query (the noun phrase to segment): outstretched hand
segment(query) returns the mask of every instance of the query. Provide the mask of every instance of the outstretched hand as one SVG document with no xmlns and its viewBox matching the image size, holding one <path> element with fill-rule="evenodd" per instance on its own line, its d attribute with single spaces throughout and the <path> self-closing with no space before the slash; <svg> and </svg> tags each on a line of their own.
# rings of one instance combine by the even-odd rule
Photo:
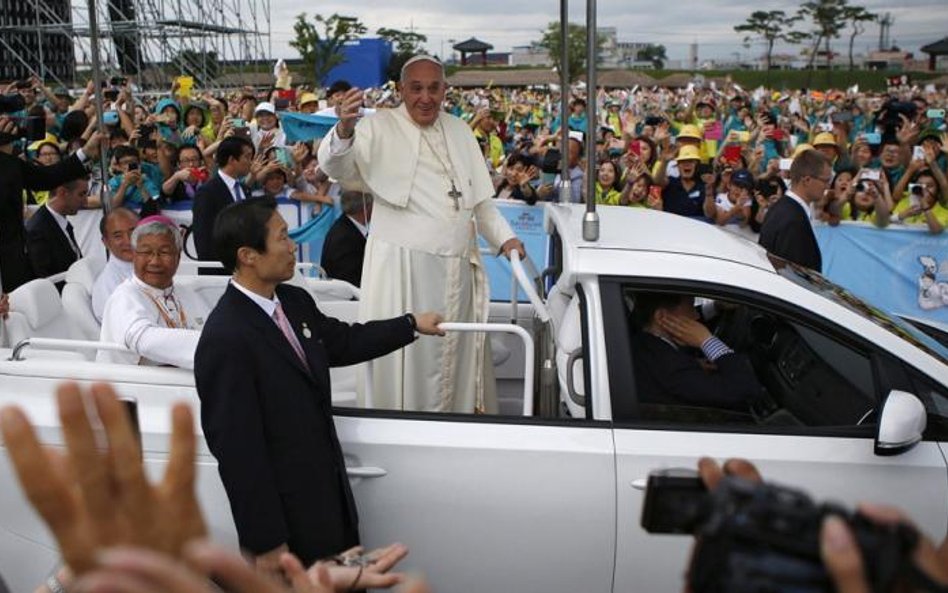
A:
<svg viewBox="0 0 948 593">
<path fill-rule="evenodd" d="M 346 139 L 351 138 L 354 133 L 356 123 L 361 116 L 361 109 L 363 104 L 364 98 L 363 92 L 357 88 L 353 88 L 344 93 L 343 97 L 336 107 L 336 114 L 339 119 L 336 130 L 340 138 Z"/>
<path fill-rule="evenodd" d="M 206 527 L 194 492 L 196 442 L 192 412 L 188 405 L 180 403 L 172 408 L 172 434 L 167 467 L 163 481 L 150 485 L 144 471 L 142 455 L 125 408 L 109 385 L 96 383 L 84 394 L 76 383 L 66 383 L 57 388 L 57 398 L 66 447 L 66 455 L 53 450 L 44 450 L 25 414 L 17 407 L 5 407 L 0 414 L 0 429 L 21 485 L 30 501 L 53 533 L 64 560 L 74 573 L 81 575 L 94 567 L 97 555 L 104 548 L 119 545 L 134 545 L 179 557 L 187 540 L 206 536 Z M 101 423 L 105 438 L 98 438 L 86 410 L 87 400 Z M 104 452 L 100 448 L 100 442 L 106 444 Z"/>
</svg>

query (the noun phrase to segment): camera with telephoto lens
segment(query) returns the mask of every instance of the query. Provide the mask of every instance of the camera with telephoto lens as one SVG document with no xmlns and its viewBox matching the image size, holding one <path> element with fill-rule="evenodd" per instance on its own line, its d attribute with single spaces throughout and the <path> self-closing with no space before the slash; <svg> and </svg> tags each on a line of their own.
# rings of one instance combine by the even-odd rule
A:
<svg viewBox="0 0 948 593">
<path fill-rule="evenodd" d="M 688 574 L 690 590 L 705 593 L 770 593 L 781 591 L 800 593 L 831 593 L 835 588 L 822 563 L 820 552 L 820 531 L 825 516 L 835 515 L 844 520 L 852 530 L 862 556 L 866 579 L 875 593 L 893 592 L 897 583 L 925 578 L 910 560 L 919 538 L 914 528 L 904 524 L 879 524 L 832 503 L 817 504 L 803 491 L 772 484 L 755 483 L 735 477 L 725 477 L 710 494 L 694 471 L 686 470 L 664 470 L 650 475 L 642 515 L 642 526 L 650 533 L 694 534 L 698 539 Z"/>
</svg>

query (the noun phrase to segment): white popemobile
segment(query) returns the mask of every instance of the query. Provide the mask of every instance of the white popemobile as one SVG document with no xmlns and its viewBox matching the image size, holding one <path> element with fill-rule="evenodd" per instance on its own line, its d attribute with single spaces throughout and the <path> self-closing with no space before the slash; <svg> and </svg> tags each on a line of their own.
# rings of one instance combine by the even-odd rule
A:
<svg viewBox="0 0 948 593">
<path fill-rule="evenodd" d="M 751 458 L 767 477 L 849 505 L 865 499 L 902 506 L 926 533 L 940 542 L 948 526 L 948 351 L 916 329 L 856 299 L 819 275 L 767 255 L 760 247 L 709 225 L 650 210 L 613 207 L 601 208 L 601 238 L 595 243 L 581 239 L 582 206 L 546 205 L 545 218 L 552 264 L 542 275 L 550 293 L 541 299 L 521 265 L 513 266 L 532 303 L 513 312 L 502 302 L 491 305 L 495 329 L 513 332 L 494 355 L 503 398 L 500 416 L 398 412 L 355 407 L 355 368 L 333 370 L 336 422 L 360 511 L 362 538 L 368 547 L 401 540 L 412 550 L 400 568 L 425 572 L 435 591 L 584 591 L 594 593 L 680 590 L 690 537 L 647 535 L 639 525 L 646 476 L 656 468 L 695 467 L 699 456 Z M 637 401 L 631 345 L 636 294 L 657 290 L 695 295 L 717 312 L 713 331 L 734 349 L 748 354 L 768 398 L 745 412 L 696 406 L 655 405 Z M 15 403 L 25 408 L 47 444 L 62 443 L 52 396 L 55 385 L 63 379 L 112 381 L 122 395 L 136 399 L 148 471 L 157 476 L 167 459 L 170 402 L 184 399 L 198 406 L 192 373 L 176 369 L 97 364 L 59 351 L 57 340 L 35 340 L 0 360 L 0 405 Z M 0 572 L 16 592 L 38 584 L 59 561 L 52 538 L 21 494 L 6 455 L 0 455 Z M 215 540 L 236 544 L 234 528 L 214 460 L 200 441 L 198 492 Z M 76 314 L 74 304 L 63 313 L 54 293 L 32 287 L 31 295 L 12 295 L 23 319 L 10 321 L 48 338 L 56 315 Z M 330 315 L 353 320 L 357 302 L 323 295 L 319 306 Z M 223 291 L 222 278 L 182 277 L 211 301 Z M 530 334 L 512 328 L 511 317 Z"/>
</svg>

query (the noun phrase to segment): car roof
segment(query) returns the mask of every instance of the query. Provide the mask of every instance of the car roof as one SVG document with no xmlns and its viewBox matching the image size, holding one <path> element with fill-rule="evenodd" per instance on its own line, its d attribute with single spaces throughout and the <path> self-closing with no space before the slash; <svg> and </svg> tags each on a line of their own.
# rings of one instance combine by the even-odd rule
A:
<svg viewBox="0 0 948 593">
<path fill-rule="evenodd" d="M 726 231 L 715 225 L 682 216 L 649 209 L 620 206 L 598 206 L 600 235 L 598 241 L 589 242 L 582 239 L 582 223 L 586 206 L 578 204 L 547 204 L 544 217 L 546 233 L 557 231 L 561 239 L 564 252 L 574 251 L 589 255 L 598 250 L 603 257 L 587 258 L 568 258 L 575 263 L 595 260 L 601 275 L 604 262 L 613 262 L 616 271 L 607 273 L 621 274 L 628 271 L 629 260 L 620 254 L 627 251 L 630 255 L 641 252 L 670 253 L 706 257 L 740 264 L 771 272 L 775 271 L 765 249 L 748 240 Z M 571 269 L 571 274 L 583 274 L 585 270 Z"/>
</svg>

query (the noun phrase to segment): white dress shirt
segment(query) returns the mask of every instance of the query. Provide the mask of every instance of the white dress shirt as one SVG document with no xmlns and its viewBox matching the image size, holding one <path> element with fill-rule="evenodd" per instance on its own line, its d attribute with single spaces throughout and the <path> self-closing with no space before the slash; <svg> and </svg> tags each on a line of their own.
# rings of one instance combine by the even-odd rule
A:
<svg viewBox="0 0 948 593">
<path fill-rule="evenodd" d="M 53 209 L 49 207 L 48 203 L 43 205 L 52 216 L 57 223 L 67 241 L 72 247 L 78 258 L 80 254 L 79 246 L 74 242 L 67 231 L 67 225 L 70 224 L 66 216 L 60 214 Z"/>
<path fill-rule="evenodd" d="M 806 203 L 803 199 L 792 191 L 787 189 L 785 196 L 791 199 L 797 203 L 803 210 L 812 229 L 813 226 L 813 213 L 810 205 Z"/>
<path fill-rule="evenodd" d="M 101 324 L 107 300 L 118 286 L 133 275 L 133 264 L 120 259 L 112 254 L 108 261 L 94 283 L 92 293 L 92 306 L 94 315 Z"/>
<path fill-rule="evenodd" d="M 234 201 L 238 201 L 238 197 L 235 193 L 235 184 L 239 183 L 239 181 L 231 177 L 219 169 L 218 174 L 227 186 L 231 194 Z M 241 194 L 240 199 L 246 199 L 250 197 L 246 192 L 245 188 L 241 187 Z"/>
</svg>

